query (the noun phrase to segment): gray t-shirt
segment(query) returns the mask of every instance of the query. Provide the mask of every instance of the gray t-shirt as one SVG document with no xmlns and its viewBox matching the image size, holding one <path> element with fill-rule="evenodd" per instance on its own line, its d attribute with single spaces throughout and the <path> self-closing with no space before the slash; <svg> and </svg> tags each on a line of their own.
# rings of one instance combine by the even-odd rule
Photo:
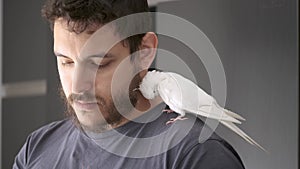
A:
<svg viewBox="0 0 300 169">
<path fill-rule="evenodd" d="M 87 133 L 77 128 L 69 118 L 64 120 L 52 123 L 41 128 L 29 135 L 26 142 L 16 157 L 13 169 L 94 169 L 243 169 L 244 167 L 240 158 L 234 149 L 224 140 L 214 133 L 204 143 L 199 143 L 199 136 L 202 129 L 210 130 L 201 120 L 189 115 L 187 120 L 179 121 L 166 126 L 166 122 L 172 118 L 178 115 L 174 113 L 160 113 L 165 106 L 163 103 L 156 107 L 156 108 L 136 119 L 116 129 L 99 134 L 91 133 Z"/>
</svg>

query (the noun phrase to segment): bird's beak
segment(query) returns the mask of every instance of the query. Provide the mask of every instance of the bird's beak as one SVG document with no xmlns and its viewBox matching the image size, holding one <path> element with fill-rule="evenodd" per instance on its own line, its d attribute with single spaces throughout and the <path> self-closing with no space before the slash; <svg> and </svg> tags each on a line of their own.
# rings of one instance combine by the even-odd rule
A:
<svg viewBox="0 0 300 169">
<path fill-rule="evenodd" d="M 134 88 L 133 91 L 135 91 L 139 90 L 139 88 Z"/>
</svg>

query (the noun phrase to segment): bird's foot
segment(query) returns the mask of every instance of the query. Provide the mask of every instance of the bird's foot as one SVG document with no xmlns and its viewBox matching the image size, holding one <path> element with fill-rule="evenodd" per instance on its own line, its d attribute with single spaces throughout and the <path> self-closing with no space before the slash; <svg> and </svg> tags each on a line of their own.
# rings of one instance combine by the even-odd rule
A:
<svg viewBox="0 0 300 169">
<path fill-rule="evenodd" d="M 173 113 L 174 111 L 170 109 L 164 109 L 163 112 L 169 113 Z"/>
<path fill-rule="evenodd" d="M 187 118 L 182 116 L 178 116 L 175 118 L 171 118 L 167 123 L 166 121 L 166 125 L 171 124 L 178 120 L 185 120 L 189 118 Z"/>
</svg>

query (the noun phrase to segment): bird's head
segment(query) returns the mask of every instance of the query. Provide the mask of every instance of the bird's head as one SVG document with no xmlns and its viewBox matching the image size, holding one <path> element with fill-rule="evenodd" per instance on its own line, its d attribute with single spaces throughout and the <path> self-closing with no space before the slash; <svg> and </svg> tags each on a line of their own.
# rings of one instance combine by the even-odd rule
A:
<svg viewBox="0 0 300 169">
<path fill-rule="evenodd" d="M 151 100 L 152 99 L 159 95 L 158 89 L 158 85 L 161 80 L 163 80 L 163 74 L 164 73 L 153 70 L 154 71 L 149 72 L 148 71 L 146 75 L 143 79 L 139 87 L 139 89 L 144 97 Z"/>
</svg>

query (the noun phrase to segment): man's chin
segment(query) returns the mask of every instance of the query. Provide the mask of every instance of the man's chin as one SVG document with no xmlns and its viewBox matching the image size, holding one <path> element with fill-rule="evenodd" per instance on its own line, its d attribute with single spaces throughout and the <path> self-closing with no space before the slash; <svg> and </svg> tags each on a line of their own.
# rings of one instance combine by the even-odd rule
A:
<svg viewBox="0 0 300 169">
<path fill-rule="evenodd" d="M 104 118 L 95 117 L 87 115 L 87 113 L 84 114 L 87 116 L 83 117 L 79 117 L 78 120 L 82 128 L 87 131 L 96 132 L 102 132 L 103 130 L 107 130 L 109 125 Z"/>
<path fill-rule="evenodd" d="M 78 120 L 82 128 L 89 131 L 98 132 L 102 132 L 103 130 L 107 130 L 112 128 L 112 127 L 117 125 L 123 121 L 124 121 L 124 117 L 118 113 L 115 112 L 111 113 L 107 112 L 106 114 L 104 111 L 103 115 L 99 110 L 97 111 L 77 111 L 75 110 Z"/>
</svg>

